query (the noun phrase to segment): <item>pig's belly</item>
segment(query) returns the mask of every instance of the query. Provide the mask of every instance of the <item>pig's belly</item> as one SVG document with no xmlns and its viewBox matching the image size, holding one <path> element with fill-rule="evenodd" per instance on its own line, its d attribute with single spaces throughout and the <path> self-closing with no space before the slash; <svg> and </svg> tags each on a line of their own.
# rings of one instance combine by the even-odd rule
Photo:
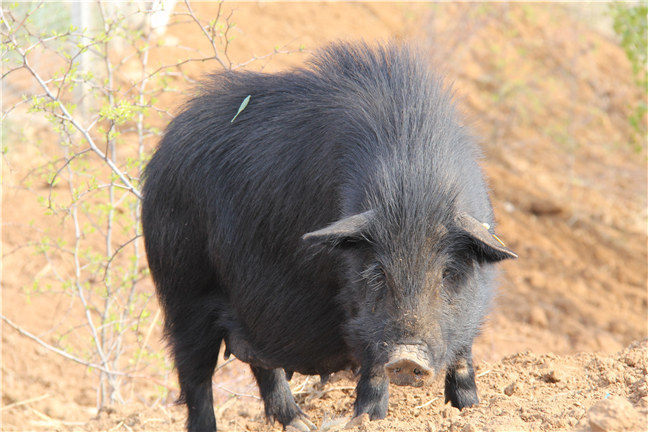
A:
<svg viewBox="0 0 648 432">
<path fill-rule="evenodd" d="M 332 373 L 356 365 L 341 332 L 341 323 L 337 325 L 336 316 L 319 315 L 298 324 L 283 317 L 268 325 L 269 327 L 256 332 L 252 332 L 239 322 L 229 326 L 225 340 L 227 352 L 232 354 L 240 360 L 254 366 L 270 369 L 277 368 L 283 368 L 310 375 Z"/>
</svg>

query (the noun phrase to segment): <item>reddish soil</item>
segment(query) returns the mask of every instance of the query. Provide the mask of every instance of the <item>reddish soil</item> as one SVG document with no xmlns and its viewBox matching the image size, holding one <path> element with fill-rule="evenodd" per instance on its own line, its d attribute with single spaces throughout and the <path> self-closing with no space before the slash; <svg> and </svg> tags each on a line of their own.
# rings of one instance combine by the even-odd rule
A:
<svg viewBox="0 0 648 432">
<path fill-rule="evenodd" d="M 500 235 L 521 258 L 503 264 L 498 301 L 474 349 L 481 405 L 461 412 L 444 404 L 441 378 L 427 389 L 392 387 L 388 419 L 352 426 L 359 431 L 647 430 L 648 316 L 646 144 L 637 152 L 631 143 L 635 136 L 627 118 L 642 95 L 634 84 L 630 64 L 593 6 L 484 4 L 480 5 L 361 3 L 242 3 L 234 5 L 237 34 L 230 51 L 235 62 L 272 51 L 275 46 L 311 50 L 333 39 L 412 39 L 429 49 L 430 58 L 451 80 L 463 113 L 484 147 L 483 165 L 490 181 Z M 4 325 L 2 331 L 2 430 L 183 430 L 184 408 L 172 405 L 178 389 L 173 373 L 136 381 L 129 403 L 96 413 L 96 373 L 52 353 Z M 51 274 L 53 267 L 26 245 L 40 235 L 43 227 L 57 227 L 58 219 L 44 215 L 36 197 L 46 194 L 46 187 L 24 188 L 26 174 L 48 160 L 47 145 L 31 145 L 52 138 L 48 124 L 24 113 L 21 125 L 26 141 L 15 143 L 5 135 L 9 149 L 2 166 L 3 315 L 51 343 L 55 342 L 53 330 L 77 319 L 70 298 L 56 290 L 27 296 L 33 281 Z M 214 379 L 218 430 L 235 431 L 281 430 L 267 423 L 248 367 L 235 360 L 216 372 Z M 345 427 L 353 401 L 353 377 L 342 372 L 322 389 L 312 377 L 295 376 L 291 384 L 301 406 L 322 431 Z M 209 50 L 194 26 L 172 26 L 164 37 L 174 44 Z M 254 62 L 249 68 L 275 71 L 302 63 L 308 54 L 296 52 Z M 150 348 L 164 353 L 159 326 L 153 328 Z M 195 4 L 199 16 L 214 14 L 215 4 Z M 188 68 L 197 75 L 216 65 L 202 64 Z M 175 95 L 167 100 L 170 108 L 180 104 Z M 77 340 L 75 347 L 83 350 L 85 341 Z M 140 289 L 153 291 L 149 280 Z"/>
<path fill-rule="evenodd" d="M 390 393 L 389 417 L 383 420 L 370 422 L 363 418 L 356 427 L 349 424 L 353 403 L 354 381 L 350 373 L 341 373 L 323 387 L 313 377 L 294 376 L 292 386 L 299 404 L 321 431 L 346 430 L 368 432 L 401 431 L 405 432 L 466 431 L 515 431 L 576 430 L 581 431 L 620 430 L 638 431 L 645 430 L 648 411 L 648 389 L 645 377 L 648 370 L 648 343 L 644 340 L 615 355 L 599 355 L 590 353 L 562 356 L 524 352 L 508 356 L 495 363 L 482 362 L 476 371 L 480 387 L 481 403 L 476 407 L 460 411 L 444 403 L 441 381 L 428 388 L 391 387 Z M 101 414 L 85 426 L 86 430 L 105 430 L 124 422 L 135 430 L 153 429 L 151 421 L 164 430 L 182 427 L 183 411 L 176 409 L 164 411 L 160 409 L 147 411 L 145 407 L 119 407 L 113 411 Z M 233 397 L 219 407 L 219 427 L 227 431 L 281 431 L 279 424 L 271 425 L 264 419 L 262 401 L 249 397 Z"/>
</svg>

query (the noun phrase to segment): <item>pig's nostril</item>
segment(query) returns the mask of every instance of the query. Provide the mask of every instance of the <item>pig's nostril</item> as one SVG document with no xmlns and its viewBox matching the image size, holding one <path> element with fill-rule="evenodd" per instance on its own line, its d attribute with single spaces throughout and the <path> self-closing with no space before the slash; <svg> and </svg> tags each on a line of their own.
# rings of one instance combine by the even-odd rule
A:
<svg viewBox="0 0 648 432">
<path fill-rule="evenodd" d="M 416 368 L 414 368 L 413 373 L 416 375 L 421 375 L 422 373 L 422 371 L 420 369 Z"/>
<path fill-rule="evenodd" d="M 399 373 L 401 370 L 401 368 L 395 368 L 392 370 L 396 373 Z"/>
</svg>

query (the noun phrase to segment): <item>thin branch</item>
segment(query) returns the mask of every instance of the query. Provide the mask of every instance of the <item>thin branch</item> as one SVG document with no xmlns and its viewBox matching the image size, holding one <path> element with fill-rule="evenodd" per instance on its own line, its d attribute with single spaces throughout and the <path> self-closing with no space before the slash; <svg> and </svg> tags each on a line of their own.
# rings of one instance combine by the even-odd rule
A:
<svg viewBox="0 0 648 432">
<path fill-rule="evenodd" d="M 22 328 L 13 322 L 2 314 L 0 314 L 0 318 L 12 328 L 21 334 L 33 340 L 45 348 L 66 358 L 82 365 L 93 368 L 111 375 L 116 375 L 127 376 L 128 374 L 121 372 L 108 369 L 102 366 L 79 358 L 65 351 L 55 347 L 45 342 L 41 339 L 33 334 Z"/>
<path fill-rule="evenodd" d="M 241 397 L 246 397 L 253 398 L 258 400 L 262 399 L 261 398 L 255 395 L 253 395 L 241 393 L 236 392 L 221 385 L 214 385 L 215 388 L 219 389 L 236 396 Z"/>
<path fill-rule="evenodd" d="M 192 9 L 188 0 L 184 1 L 190 16 L 196 23 L 198 25 L 205 36 L 210 42 L 213 50 L 213 54 L 212 58 L 219 62 L 221 66 L 225 69 L 230 69 L 231 63 L 229 66 L 224 63 L 219 56 L 215 41 L 209 34 L 203 26 L 195 15 Z M 220 12 L 222 5 L 222 0 L 219 3 L 219 7 L 218 12 L 216 16 L 212 21 L 217 22 L 220 18 Z"/>
<path fill-rule="evenodd" d="M 103 277 L 102 280 L 105 280 L 108 274 L 109 268 L 112 262 L 119 252 L 125 247 L 142 236 L 141 234 L 138 234 L 119 246 L 110 257 L 106 264 Z"/>
<path fill-rule="evenodd" d="M 29 404 L 35 402 L 45 399 L 51 396 L 50 394 L 45 394 L 39 396 L 27 399 L 22 401 L 11 403 L 0 408 L 1 411 L 7 410 L 16 407 Z"/>
<path fill-rule="evenodd" d="M 52 210 L 52 193 L 54 186 L 56 180 L 62 170 L 64 169 L 75 159 L 90 151 L 91 151 L 90 147 L 80 151 L 76 153 L 71 157 L 66 159 L 65 163 L 56 171 L 49 183 L 48 204 L 48 208 Z"/>
<path fill-rule="evenodd" d="M 420 409 L 425 407 L 431 404 L 440 398 L 438 397 L 436 397 L 422 404 L 415 407 L 416 409 Z"/>
</svg>

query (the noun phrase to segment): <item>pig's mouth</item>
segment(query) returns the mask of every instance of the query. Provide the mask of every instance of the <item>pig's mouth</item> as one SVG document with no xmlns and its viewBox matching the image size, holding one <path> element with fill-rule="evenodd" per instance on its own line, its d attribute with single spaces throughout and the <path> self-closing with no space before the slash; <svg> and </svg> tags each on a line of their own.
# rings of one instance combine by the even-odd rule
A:
<svg viewBox="0 0 648 432">
<path fill-rule="evenodd" d="M 420 345 L 398 345 L 389 355 L 387 364 L 385 366 L 386 371 L 391 383 L 397 385 L 406 386 L 421 387 L 433 376 L 432 369 L 428 366 L 429 362 L 426 350 Z"/>
</svg>

